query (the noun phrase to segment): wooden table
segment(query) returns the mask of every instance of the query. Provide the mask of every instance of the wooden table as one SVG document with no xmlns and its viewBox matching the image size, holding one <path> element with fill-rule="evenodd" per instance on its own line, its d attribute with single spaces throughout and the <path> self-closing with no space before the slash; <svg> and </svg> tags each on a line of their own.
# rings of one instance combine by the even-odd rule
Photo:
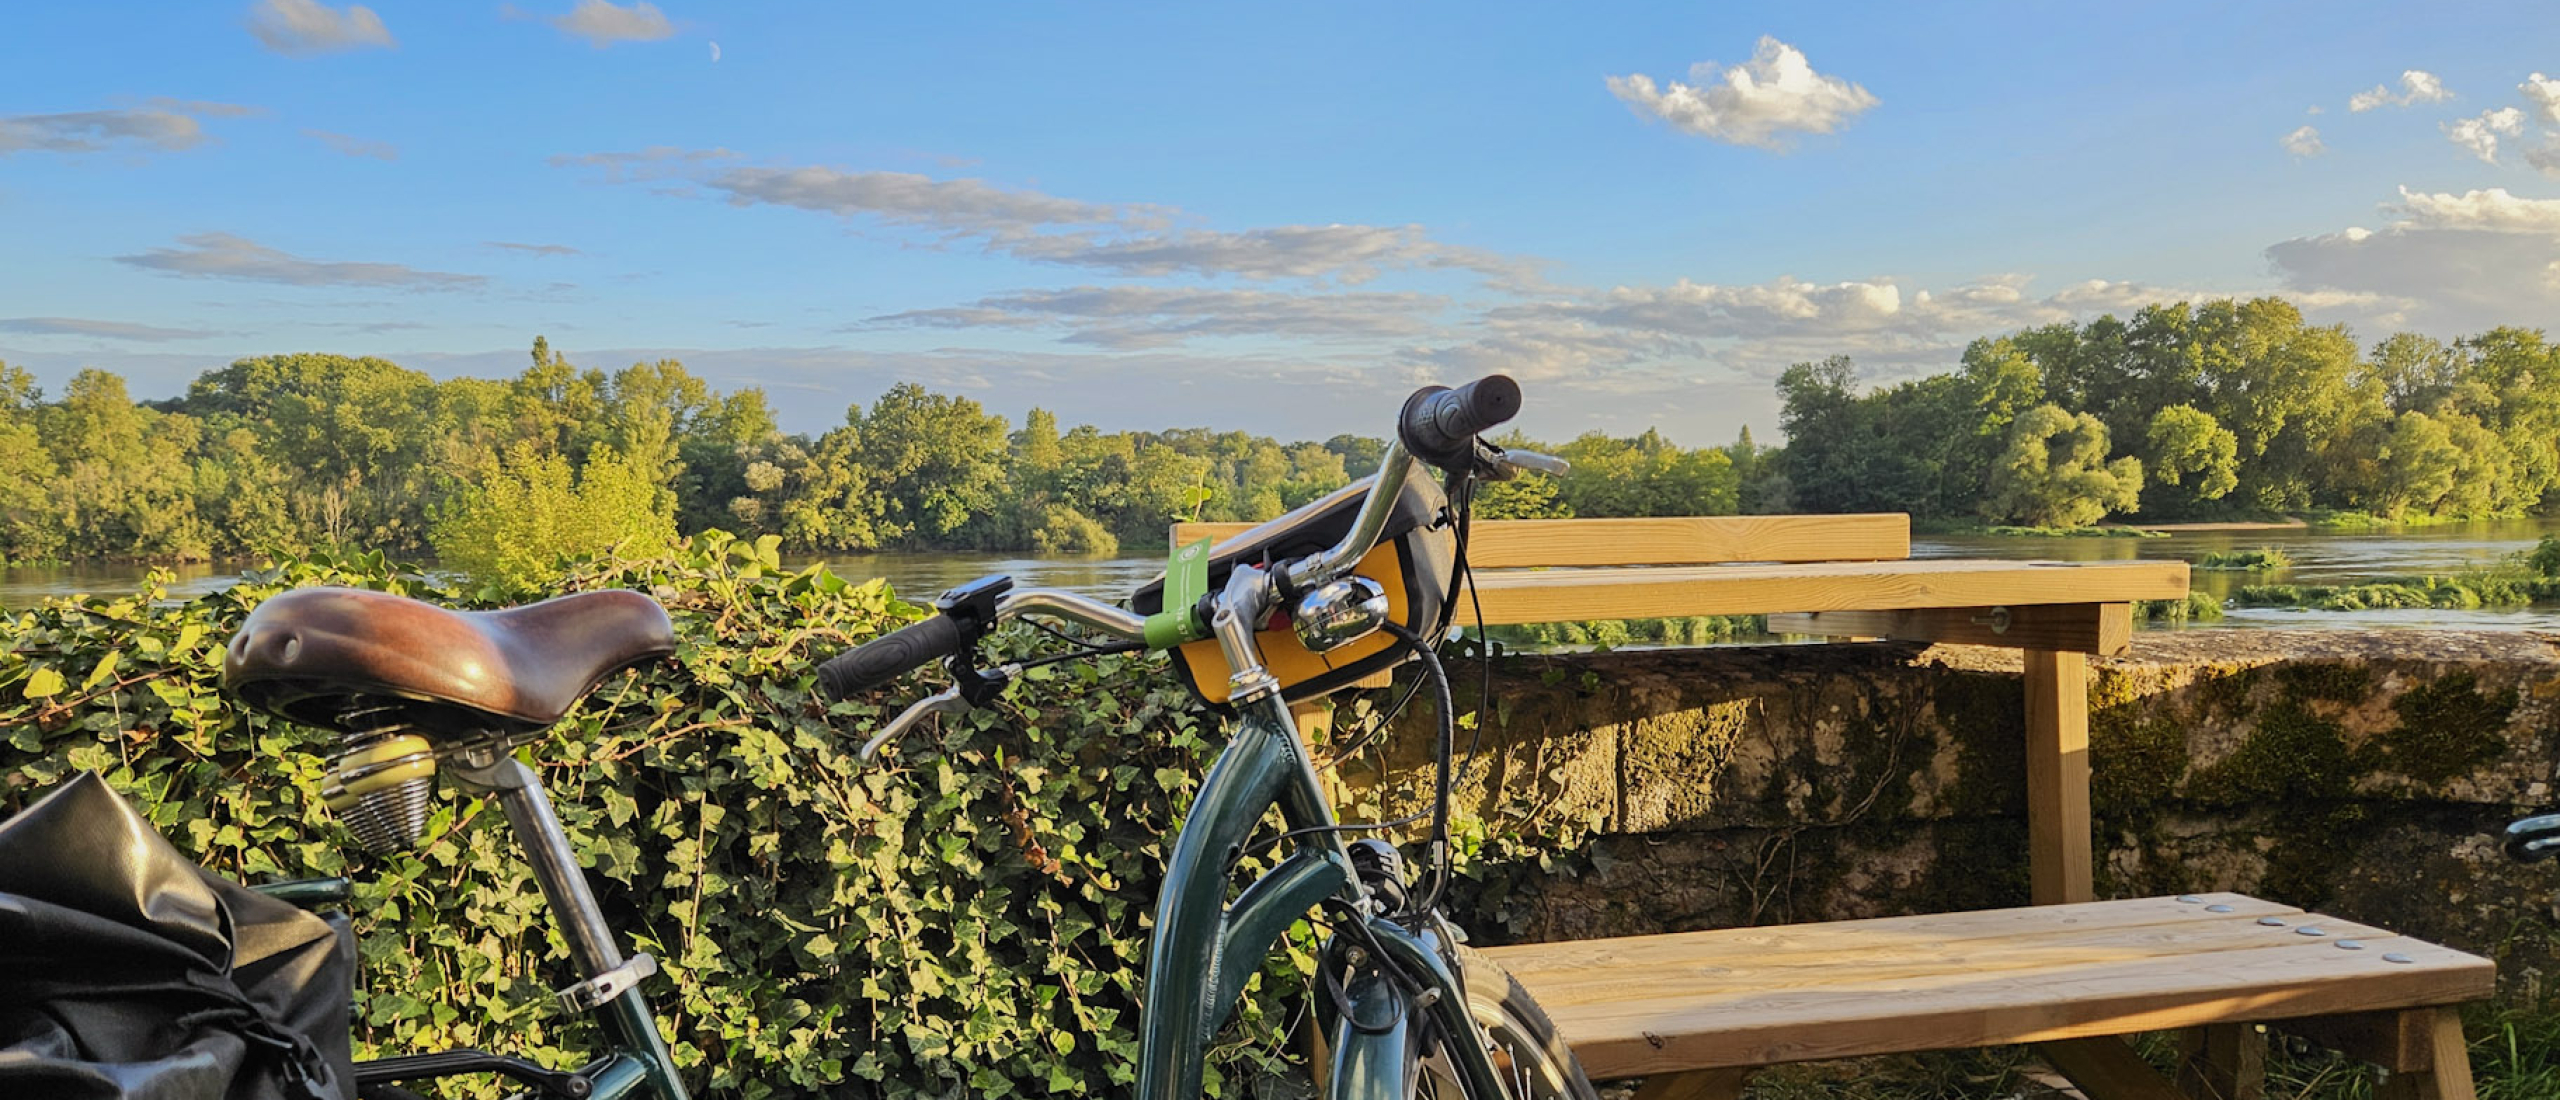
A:
<svg viewBox="0 0 2560 1100">
<path fill-rule="evenodd" d="M 1487 625 L 1724 615 L 1767 615 L 1771 632 L 1841 638 L 1884 638 L 2008 647 L 2024 651 L 2032 898 L 2038 905 L 2093 901 L 2086 655 L 2122 655 L 2130 646 L 2133 601 L 2185 599 L 2189 567 L 2179 560 L 2078 563 L 1961 559 L 1909 559 L 1909 517 L 1899 514 L 1691 517 L 1652 519 L 1481 521 L 1470 552 Z M 1175 545 L 1241 533 L 1249 524 L 1176 524 Z"/>
</svg>

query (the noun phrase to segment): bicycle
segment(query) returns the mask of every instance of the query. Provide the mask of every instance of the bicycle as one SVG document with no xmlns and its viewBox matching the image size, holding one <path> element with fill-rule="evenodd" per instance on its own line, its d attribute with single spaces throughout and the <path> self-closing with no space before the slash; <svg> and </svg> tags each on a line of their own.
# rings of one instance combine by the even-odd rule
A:
<svg viewBox="0 0 2560 1100">
<path fill-rule="evenodd" d="M 1075 651 L 1036 662 L 1141 650 L 1164 651 L 1204 704 L 1238 719 L 1231 742 L 1212 765 L 1171 849 L 1148 958 L 1137 1095 L 1162 1100 L 1200 1095 L 1206 1042 L 1238 1002 L 1245 982 L 1295 922 L 1321 910 L 1335 929 L 1320 945 L 1315 1019 L 1332 1042 L 1326 1089 L 1335 1098 L 1597 1099 L 1570 1050 L 1519 984 L 1472 950 L 1441 909 L 1448 881 L 1455 710 L 1434 648 L 1463 575 L 1467 508 L 1475 482 L 1563 464 L 1484 443 L 1479 434 L 1517 414 L 1519 387 L 1498 374 L 1454 390 L 1428 386 L 1408 399 L 1376 475 L 1215 548 L 1201 541 L 1175 551 L 1164 577 L 1133 594 L 1130 609 L 991 576 L 941 594 L 935 614 L 822 664 L 820 686 L 838 696 L 876 688 L 939 659 L 955 683 L 907 708 L 864 745 L 867 759 L 929 717 L 988 703 L 1033 661 L 981 668 L 978 645 L 1007 620 L 1043 620 L 1088 632 Z M 361 1095 L 404 1100 L 408 1082 L 494 1072 L 564 1100 L 685 1099 L 686 1091 L 640 987 L 655 959 L 621 953 L 534 770 L 514 758 L 611 673 L 673 653 L 673 628 L 663 609 L 642 593 L 601 589 L 496 612 L 457 612 L 381 592 L 313 587 L 277 595 L 252 612 L 225 652 L 224 683 L 247 704 L 342 737 L 322 795 L 366 848 L 406 848 L 424 833 L 436 776 L 500 805 L 566 942 L 579 979 L 557 995 L 566 1009 L 593 1017 L 608 1048 L 589 1066 L 563 1072 L 472 1049 L 355 1064 Z M 1432 810 L 1398 822 L 1347 825 L 1335 817 L 1290 707 L 1410 660 L 1437 691 L 1439 768 Z M 1255 826 L 1276 806 L 1290 853 L 1228 904 L 1229 877 Z M 1410 883 L 1394 846 L 1345 834 L 1413 823 L 1431 820 L 1425 872 Z M 343 888 L 286 883 L 269 889 L 310 902 Z M 1444 473 L 1440 485 L 1414 475 L 1426 464 Z"/>
</svg>

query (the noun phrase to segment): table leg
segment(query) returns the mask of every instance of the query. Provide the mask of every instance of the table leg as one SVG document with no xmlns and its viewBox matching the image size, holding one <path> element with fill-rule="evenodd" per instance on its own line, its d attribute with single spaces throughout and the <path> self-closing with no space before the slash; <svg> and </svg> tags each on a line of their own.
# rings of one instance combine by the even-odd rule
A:
<svg viewBox="0 0 2560 1100">
<path fill-rule="evenodd" d="M 2027 767 L 2032 899 L 2035 904 L 2059 904 L 2095 900 L 2093 883 L 2086 661 L 2083 653 L 2024 650 L 2027 730 Z"/>
<path fill-rule="evenodd" d="M 2209 1025 L 2188 1030 L 2180 1041 L 2185 1059 L 2177 1078 L 2180 1089 L 2199 1100 L 2263 1100 L 2266 1094 L 2264 1079 L 2266 1037 L 2252 1024 L 2241 1023 Z"/>
</svg>

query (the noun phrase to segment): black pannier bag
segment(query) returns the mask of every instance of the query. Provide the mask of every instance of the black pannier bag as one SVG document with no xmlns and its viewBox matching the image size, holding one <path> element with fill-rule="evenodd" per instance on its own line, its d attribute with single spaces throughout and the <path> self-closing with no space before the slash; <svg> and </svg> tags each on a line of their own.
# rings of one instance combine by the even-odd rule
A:
<svg viewBox="0 0 2560 1100">
<path fill-rule="evenodd" d="M 205 872 L 181 855 L 95 773 L 83 773 L 0 825 L 0 1097 L 62 1100 L 349 1100 L 354 1096 L 349 1030 L 356 946 L 342 919 L 328 921 Z"/>
<path fill-rule="evenodd" d="M 1374 547 L 1352 571 L 1379 583 L 1389 597 L 1390 617 L 1425 638 L 1435 638 L 1447 623 L 1446 597 L 1455 551 L 1455 532 L 1444 491 L 1419 472 L 1404 485 Z M 1263 565 L 1328 549 L 1348 533 L 1374 479 L 1364 478 L 1319 500 L 1218 543 L 1208 566 L 1208 592 L 1219 593 L 1236 564 Z M 1258 644 L 1269 670 L 1281 683 L 1283 696 L 1292 702 L 1324 695 L 1399 664 L 1411 656 L 1411 647 L 1384 630 L 1323 655 L 1306 650 L 1287 623 L 1274 621 L 1257 629 Z M 1215 639 L 1201 639 L 1175 648 L 1173 665 L 1186 686 L 1211 708 L 1228 713 L 1229 669 Z M 1162 611 L 1165 580 L 1161 575 L 1134 592 L 1129 606 L 1141 615 Z"/>
</svg>

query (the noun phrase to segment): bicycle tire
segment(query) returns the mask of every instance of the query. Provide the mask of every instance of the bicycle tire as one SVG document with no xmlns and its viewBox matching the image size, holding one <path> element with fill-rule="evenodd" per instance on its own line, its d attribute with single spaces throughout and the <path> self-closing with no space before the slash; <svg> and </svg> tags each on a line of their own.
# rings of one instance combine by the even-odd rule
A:
<svg viewBox="0 0 2560 1100">
<path fill-rule="evenodd" d="M 1469 1009 L 1491 1043 L 1494 1062 L 1505 1089 L 1502 1097 L 1476 1097 L 1469 1093 L 1446 1059 L 1436 1052 L 1424 1060 L 1418 1095 L 1433 1100 L 1598 1100 L 1597 1091 L 1546 1013 L 1517 981 L 1494 961 L 1463 945 L 1456 945 L 1456 959 L 1462 969 Z"/>
</svg>

